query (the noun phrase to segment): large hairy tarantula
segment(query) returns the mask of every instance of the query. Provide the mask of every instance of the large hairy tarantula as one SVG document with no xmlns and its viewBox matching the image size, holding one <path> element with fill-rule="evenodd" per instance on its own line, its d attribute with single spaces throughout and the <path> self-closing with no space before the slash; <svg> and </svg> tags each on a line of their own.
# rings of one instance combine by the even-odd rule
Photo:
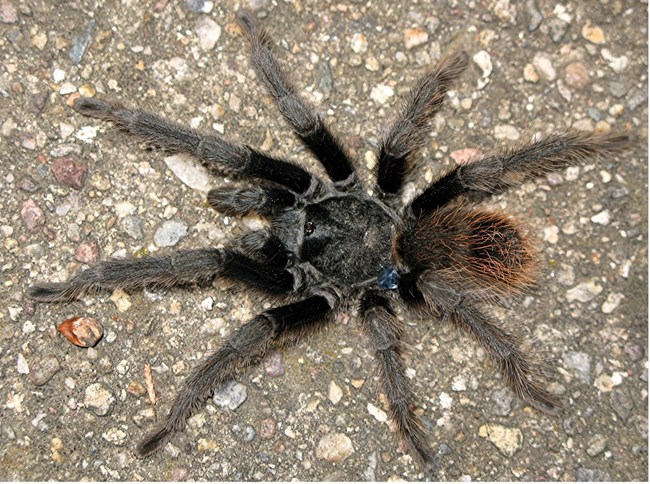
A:
<svg viewBox="0 0 650 484">
<path fill-rule="evenodd" d="M 222 248 L 187 250 L 129 260 L 111 260 L 86 270 L 64 283 L 37 284 L 28 290 L 32 299 L 45 302 L 70 301 L 92 290 L 211 283 L 216 279 L 234 280 L 284 303 L 257 316 L 232 333 L 215 353 L 194 368 L 164 421 L 136 449 L 142 457 L 160 450 L 176 432 L 183 430 L 190 415 L 216 389 L 276 347 L 297 343 L 307 335 L 324 328 L 336 313 L 354 302 L 374 352 L 393 422 L 415 457 L 427 465 L 434 459 L 418 415 L 402 357 L 404 327 L 392 308 L 398 303 L 408 310 L 447 321 L 483 344 L 512 390 L 534 408 L 553 413 L 560 407 L 556 397 L 546 391 L 538 362 L 518 332 L 491 318 L 484 307 L 508 300 L 533 285 L 536 269 L 536 251 L 519 224 L 505 214 L 477 204 L 510 188 L 593 157 L 617 151 L 628 143 L 629 135 L 570 131 L 543 136 L 519 147 L 458 166 L 434 182 L 404 207 L 401 203 L 401 191 L 413 157 L 426 140 L 430 119 L 440 108 L 452 83 L 469 64 L 465 51 L 446 56 L 414 85 L 393 125 L 382 139 L 377 156 L 375 196 L 369 196 L 358 180 L 352 160 L 322 120 L 300 96 L 274 56 L 271 38 L 249 12 L 238 14 L 239 27 L 250 44 L 252 67 L 290 126 L 321 163 L 331 181 L 326 183 L 296 164 L 229 141 L 217 135 L 198 133 L 148 112 L 97 99 L 78 98 L 73 108 L 83 115 L 108 120 L 137 137 L 161 148 L 192 154 L 214 172 L 232 174 L 255 183 L 243 188 L 233 186 L 208 192 L 209 205 L 231 215 L 260 214 L 268 219 L 268 228 L 247 233 Z"/>
</svg>

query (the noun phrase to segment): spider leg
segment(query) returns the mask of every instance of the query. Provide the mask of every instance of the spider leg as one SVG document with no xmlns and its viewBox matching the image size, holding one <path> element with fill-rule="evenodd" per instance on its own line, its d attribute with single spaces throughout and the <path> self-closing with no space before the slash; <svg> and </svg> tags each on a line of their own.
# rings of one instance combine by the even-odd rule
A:
<svg viewBox="0 0 650 484">
<path fill-rule="evenodd" d="M 452 83 L 460 76 L 467 66 L 468 62 L 468 56 L 463 50 L 442 58 L 439 62 L 428 74 L 418 80 L 410 92 L 401 110 L 400 115 L 381 142 L 378 158 L 377 171 L 377 184 L 382 194 L 391 195 L 398 193 L 402 186 L 404 178 L 407 172 L 407 159 L 412 155 L 424 144 L 425 138 L 429 130 L 429 121 L 440 108 Z"/>
<path fill-rule="evenodd" d="M 295 341 L 299 339 L 298 335 L 304 335 L 320 329 L 326 325 L 326 317 L 336 307 L 336 302 L 324 295 L 315 295 L 301 301 L 269 310 L 256 317 L 236 330 L 222 345 L 218 350 L 193 369 L 181 391 L 177 396 L 166 419 L 138 445 L 137 452 L 142 458 L 162 449 L 175 433 L 185 428 L 187 420 L 195 409 L 209 397 L 218 386 L 232 379 L 242 370 L 258 362 L 273 345 L 287 338 Z"/>
<path fill-rule="evenodd" d="M 213 189 L 208 192 L 207 199 L 210 206 L 225 214 L 242 216 L 252 213 L 256 213 L 265 216 L 269 216 L 295 207 L 299 199 L 295 194 L 287 190 L 266 186 L 251 187 L 241 188 L 233 187 Z"/>
<path fill-rule="evenodd" d="M 622 133 L 599 133 L 570 130 L 565 133 L 551 134 L 516 148 L 457 167 L 436 181 L 411 203 L 412 214 L 416 217 L 439 208 L 459 196 L 464 195 L 475 201 L 480 201 L 523 183 L 580 163 L 589 158 L 596 158 L 615 153 L 628 146 L 633 140 L 633 135 Z"/>
<path fill-rule="evenodd" d="M 481 312 L 476 305 L 457 291 L 421 276 L 418 287 L 427 305 L 435 314 L 450 322 L 457 328 L 476 339 L 482 345 L 497 364 L 508 386 L 522 399 L 540 411 L 550 414 L 557 414 L 561 408 L 560 401 L 543 387 L 544 379 L 541 372 L 542 366 L 531 350 L 525 345 L 522 337 L 517 333 L 497 323 Z"/>
<path fill-rule="evenodd" d="M 128 109 L 119 104 L 91 98 L 77 98 L 72 107 L 83 115 L 113 122 L 121 129 L 141 139 L 154 145 L 171 151 L 187 153 L 198 158 L 212 171 L 217 173 L 232 172 L 245 177 L 259 178 L 279 184 L 298 194 L 312 194 L 320 183 L 317 179 L 300 167 L 290 162 L 266 155 L 247 146 L 230 142 L 217 135 L 206 135 L 172 122 L 153 113 L 140 109 Z"/>
<path fill-rule="evenodd" d="M 356 182 L 356 176 L 349 158 L 340 142 L 334 137 L 321 118 L 307 102 L 301 98 L 290 81 L 288 76 L 281 68 L 273 52 L 273 43 L 267 32 L 250 12 L 239 10 L 238 15 L 238 23 L 250 45 L 251 53 L 251 65 L 259 79 L 275 102 L 286 121 L 320 162 L 337 187 L 343 189 L 353 186 Z"/>
<path fill-rule="evenodd" d="M 420 420 L 414 412 L 413 396 L 405 370 L 404 363 L 402 357 L 401 337 L 403 330 L 402 324 L 391 309 L 388 299 L 375 292 L 370 291 L 365 294 L 361 303 L 361 314 L 364 328 L 368 333 L 372 342 L 378 362 L 385 393 L 388 400 L 392 420 L 396 423 L 399 434 L 404 439 L 415 456 L 428 466 L 433 463 L 434 456 L 427 442 L 426 436 Z"/>
<path fill-rule="evenodd" d="M 45 302 L 62 302 L 71 301 L 90 291 L 106 289 L 143 287 L 147 286 L 170 287 L 175 285 L 195 283 L 208 284 L 216 277 L 223 277 L 242 282 L 265 293 L 274 295 L 291 293 L 303 284 L 303 276 L 299 269 L 285 269 L 269 264 L 261 263 L 234 250 L 213 248 L 181 251 L 166 255 L 158 255 L 132 259 L 106 261 L 79 273 L 67 282 L 38 284 L 28 288 L 28 296 L 35 300 Z"/>
</svg>

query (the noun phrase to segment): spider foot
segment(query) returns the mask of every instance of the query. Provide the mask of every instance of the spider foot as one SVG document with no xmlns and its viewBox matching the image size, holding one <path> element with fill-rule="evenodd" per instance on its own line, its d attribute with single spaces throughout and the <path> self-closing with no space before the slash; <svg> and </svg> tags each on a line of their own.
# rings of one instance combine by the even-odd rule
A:
<svg viewBox="0 0 650 484">
<path fill-rule="evenodd" d="M 28 287 L 27 294 L 30 299 L 41 302 L 67 302 L 75 299 L 76 295 L 70 291 L 70 286 L 66 283 L 44 283 Z"/>
<path fill-rule="evenodd" d="M 175 431 L 170 430 L 166 427 L 161 427 L 150 434 L 137 445 L 136 452 L 139 458 L 143 458 L 159 451 L 170 441 Z"/>
<path fill-rule="evenodd" d="M 108 102 L 88 97 L 80 97 L 75 100 L 72 106 L 73 109 L 83 115 L 101 119 L 106 119 L 110 117 L 112 112 L 112 107 Z"/>
</svg>

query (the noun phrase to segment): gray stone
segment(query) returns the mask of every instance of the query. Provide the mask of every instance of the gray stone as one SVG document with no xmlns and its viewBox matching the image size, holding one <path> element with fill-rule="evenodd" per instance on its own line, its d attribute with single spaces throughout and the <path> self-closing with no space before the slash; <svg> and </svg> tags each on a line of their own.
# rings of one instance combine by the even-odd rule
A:
<svg viewBox="0 0 650 484">
<path fill-rule="evenodd" d="M 181 221 L 166 221 L 156 231 L 154 237 L 154 243 L 159 247 L 167 247 L 176 245 L 181 239 L 187 235 L 187 225 Z"/>
<path fill-rule="evenodd" d="M 576 481 L 581 482 L 602 482 L 611 481 L 610 474 L 606 471 L 598 469 L 578 468 L 575 475 Z"/>
<path fill-rule="evenodd" d="M 60 369 L 60 365 L 58 360 L 54 355 L 50 355 L 38 360 L 30 362 L 30 371 L 29 376 L 34 385 L 39 386 L 45 385 Z"/>
<path fill-rule="evenodd" d="M 97 416 L 104 416 L 108 415 L 115 401 L 113 394 L 100 383 L 94 383 L 86 388 L 85 393 L 84 404 L 94 412 Z"/>
<path fill-rule="evenodd" d="M 144 237 L 144 223 L 140 217 L 133 215 L 128 215 L 123 218 L 119 220 L 118 224 L 121 229 L 129 236 L 135 240 L 142 240 Z"/>
<path fill-rule="evenodd" d="M 216 405 L 222 408 L 228 408 L 233 411 L 243 404 L 247 397 L 247 391 L 246 386 L 233 380 L 232 380 L 219 387 L 214 393 L 212 399 L 215 404 Z"/>
<path fill-rule="evenodd" d="M 583 383 L 589 384 L 591 380 L 590 378 L 591 366 L 591 356 L 582 352 L 567 352 L 563 358 L 563 363 L 566 368 L 574 370 L 574 372 Z"/>
</svg>

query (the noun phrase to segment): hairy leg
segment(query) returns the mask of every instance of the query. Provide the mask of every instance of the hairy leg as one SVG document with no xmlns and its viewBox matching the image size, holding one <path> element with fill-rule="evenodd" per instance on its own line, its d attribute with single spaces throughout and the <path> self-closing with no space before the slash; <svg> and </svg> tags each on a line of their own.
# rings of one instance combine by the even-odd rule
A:
<svg viewBox="0 0 650 484">
<path fill-rule="evenodd" d="M 442 58 L 432 71 L 418 80 L 410 92 L 402 108 L 398 118 L 382 141 L 379 150 L 377 170 L 377 184 L 382 194 L 391 195 L 398 193 L 402 186 L 404 178 L 407 172 L 407 159 L 415 153 L 422 146 L 429 131 L 429 121 L 440 108 L 452 83 L 460 76 L 467 66 L 469 58 L 465 52 L 461 51 Z"/>
<path fill-rule="evenodd" d="M 210 206 L 223 213 L 231 215 L 238 215 L 242 216 L 252 213 L 268 216 L 293 208 L 300 199 L 290 191 L 278 188 L 262 186 L 257 187 L 238 188 L 233 187 L 214 189 L 210 190 L 207 197 Z"/>
<path fill-rule="evenodd" d="M 427 442 L 426 436 L 420 420 L 414 412 L 414 400 L 401 355 L 402 350 L 401 337 L 403 331 L 402 324 L 395 315 L 390 306 L 388 299 L 375 292 L 369 292 L 364 295 L 361 304 L 361 314 L 364 328 L 370 336 L 377 360 L 384 389 L 389 404 L 391 417 L 396 424 L 400 436 L 408 445 L 412 452 L 422 463 L 430 466 L 433 462 L 433 454 Z"/>
<path fill-rule="evenodd" d="M 463 195 L 475 201 L 481 201 L 493 195 L 498 194 L 523 183 L 582 162 L 591 158 L 596 158 L 615 153 L 629 146 L 633 138 L 631 134 L 586 132 L 570 130 L 565 133 L 551 134 L 534 141 L 493 156 L 489 156 L 467 164 L 459 166 L 436 181 L 411 203 L 411 212 L 416 218 L 427 212 L 435 210 L 459 196 Z"/>
<path fill-rule="evenodd" d="M 272 41 L 267 32 L 250 12 L 240 11 L 238 15 L 238 22 L 251 47 L 251 65 L 269 94 L 273 98 L 286 121 L 305 144 L 319 160 L 332 180 L 338 188 L 346 188 L 356 183 L 356 177 L 350 160 L 341 145 L 332 134 L 318 114 L 299 95 L 289 79 L 288 75 L 283 71 L 274 55 Z"/>
<path fill-rule="evenodd" d="M 35 300 L 45 302 L 60 302 L 71 301 L 91 291 L 152 286 L 159 287 L 169 287 L 181 284 L 199 283 L 208 284 L 216 277 L 223 277 L 242 282 L 268 294 L 289 294 L 302 284 L 302 274 L 297 270 L 285 269 L 256 261 L 234 250 L 222 249 L 199 249 L 182 251 L 166 255 L 158 255 L 132 259 L 106 261 L 79 273 L 67 282 L 38 284 L 28 288 L 28 296 Z"/>
<path fill-rule="evenodd" d="M 266 311 L 241 327 L 230 336 L 217 351 L 192 370 L 183 388 L 176 398 L 166 419 L 148 436 L 140 443 L 137 449 L 138 454 L 143 457 L 160 450 L 172 438 L 173 434 L 184 429 L 188 418 L 214 391 L 218 386 L 230 380 L 245 369 L 259 361 L 274 344 L 285 338 L 296 340 L 295 334 L 308 334 L 326 325 L 325 318 L 333 309 L 335 305 L 328 297 L 316 295 L 298 302 Z"/>
<path fill-rule="evenodd" d="M 244 145 L 232 143 L 217 135 L 206 135 L 167 120 L 153 113 L 139 109 L 128 109 L 119 104 L 91 98 L 78 98 L 73 105 L 74 109 L 84 115 L 113 122 L 121 129 L 155 146 L 176 152 L 183 152 L 197 157 L 212 171 L 217 173 L 230 172 L 246 177 L 258 178 L 277 183 L 299 194 L 312 194 L 320 184 L 317 179 L 300 167 L 287 161 L 271 157 Z"/>
<path fill-rule="evenodd" d="M 562 408 L 559 400 L 544 388 L 545 381 L 542 374 L 543 365 L 518 333 L 501 325 L 481 312 L 475 303 L 458 291 L 440 284 L 434 273 L 428 274 L 424 273 L 417 284 L 427 305 L 434 314 L 450 322 L 456 327 L 478 341 L 497 364 L 508 386 L 522 399 L 540 411 L 554 415 Z"/>
</svg>

